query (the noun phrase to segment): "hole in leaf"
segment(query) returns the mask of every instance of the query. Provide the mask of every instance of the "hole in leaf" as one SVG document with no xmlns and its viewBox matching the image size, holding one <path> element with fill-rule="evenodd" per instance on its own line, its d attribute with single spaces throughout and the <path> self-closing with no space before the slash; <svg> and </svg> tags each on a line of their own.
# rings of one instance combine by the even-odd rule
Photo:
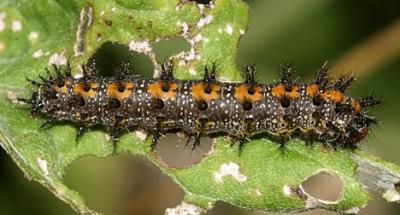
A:
<svg viewBox="0 0 400 215">
<path fill-rule="evenodd" d="M 88 157 L 80 159 L 71 166 L 68 170 L 64 181 L 68 187 L 79 192 L 85 199 L 88 206 L 104 214 L 163 214 L 166 208 L 173 207 L 179 204 L 183 197 L 183 191 L 167 177 L 163 176 L 157 169 L 142 159 L 134 157 L 128 154 L 122 154 L 117 156 L 105 158 L 98 158 Z"/>
<path fill-rule="evenodd" d="M 200 140 L 200 145 L 193 150 L 192 148 L 194 141 L 193 137 L 189 142 L 188 145 L 185 146 L 187 139 L 184 135 L 179 135 L 175 133 L 167 133 L 164 137 L 160 138 L 156 147 L 157 154 L 163 163 L 169 167 L 178 168 L 183 168 L 194 164 L 200 162 L 207 152 L 208 153 L 211 149 L 213 140 L 208 137 L 202 137 Z"/>
<path fill-rule="evenodd" d="M 191 0 L 189 1 L 193 1 L 197 3 L 198 4 L 206 4 L 204 5 L 211 4 L 209 3 L 213 0 Z"/>
<path fill-rule="evenodd" d="M 177 37 L 166 40 L 163 40 L 156 43 L 153 46 L 154 54 L 155 52 L 157 62 L 161 64 L 171 56 L 179 53 L 183 51 L 189 51 L 190 49 L 190 44 L 184 38 L 180 37 Z"/>
<path fill-rule="evenodd" d="M 224 214 L 231 215 L 243 215 L 250 214 L 257 215 L 258 213 L 251 212 L 251 210 L 238 207 L 222 201 L 217 201 L 213 208 L 205 213 L 205 215 L 220 215 Z"/>
<path fill-rule="evenodd" d="M 397 191 L 400 192 L 400 181 L 399 181 L 395 183 L 394 186 Z"/>
<path fill-rule="evenodd" d="M 343 189 L 343 185 L 342 182 L 339 177 L 335 174 L 326 172 L 327 171 L 322 171 L 315 174 L 313 175 L 302 182 L 302 186 L 303 186 L 305 192 L 311 196 L 318 199 L 328 201 L 336 201 L 338 200 Z"/>
<path fill-rule="evenodd" d="M 116 70 L 120 67 L 122 62 L 129 62 L 132 67 L 132 75 L 139 75 L 145 77 L 153 77 L 154 70 L 153 65 L 149 57 L 144 54 L 129 50 L 129 48 L 123 45 L 115 43 L 110 42 L 106 42 L 101 46 L 91 58 L 91 60 L 95 60 L 96 64 L 96 68 L 98 69 L 100 74 L 104 76 L 112 76 L 116 75 Z"/>
</svg>

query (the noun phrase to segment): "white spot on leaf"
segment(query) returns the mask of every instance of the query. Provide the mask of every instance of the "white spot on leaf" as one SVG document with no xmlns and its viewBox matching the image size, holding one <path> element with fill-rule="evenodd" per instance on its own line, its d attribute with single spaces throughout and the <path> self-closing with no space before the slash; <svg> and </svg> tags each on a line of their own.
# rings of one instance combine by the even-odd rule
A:
<svg viewBox="0 0 400 215">
<path fill-rule="evenodd" d="M 16 20 L 12 21 L 12 30 L 13 32 L 17 32 L 22 30 L 22 24 L 20 20 Z"/>
<path fill-rule="evenodd" d="M 38 39 L 39 35 L 37 32 L 33 31 L 34 32 L 30 32 L 28 36 L 28 39 L 32 42 L 33 42 Z"/>
<path fill-rule="evenodd" d="M 192 40 L 193 45 L 194 45 L 201 41 L 202 39 L 202 35 L 203 34 L 199 33 L 195 35 Z"/>
<path fill-rule="evenodd" d="M 225 163 L 221 165 L 219 171 L 214 174 L 214 178 L 217 183 L 219 183 L 223 182 L 223 177 L 228 176 L 232 176 L 235 180 L 239 182 L 243 182 L 247 180 L 247 177 L 239 172 L 240 168 L 238 164 L 233 162 L 228 162 L 230 163 Z"/>
<path fill-rule="evenodd" d="M 131 40 L 128 45 L 130 50 L 136 51 L 140 53 L 148 53 L 152 52 L 152 47 L 149 42 L 145 41 L 146 40 L 141 41 L 137 41 Z"/>
<path fill-rule="evenodd" d="M 233 28 L 231 24 L 226 24 L 225 31 L 228 35 L 232 35 L 233 31 Z"/>
<path fill-rule="evenodd" d="M 400 201 L 400 196 L 399 192 L 398 192 L 394 189 L 388 189 L 390 190 L 385 190 L 387 191 L 383 194 L 383 198 L 390 202 L 395 202 Z"/>
<path fill-rule="evenodd" d="M 147 137 L 147 133 L 145 131 L 141 130 L 136 130 L 135 133 L 136 136 L 139 140 L 144 141 Z"/>
<path fill-rule="evenodd" d="M 262 196 L 262 194 L 260 190 L 260 189 L 257 188 L 257 189 L 255 190 L 256 196 L 260 197 L 258 196 Z"/>
<path fill-rule="evenodd" d="M 14 91 L 7 91 L 7 97 L 13 104 L 17 104 L 18 103 L 17 96 L 16 92 Z"/>
<path fill-rule="evenodd" d="M 106 133 L 105 135 L 105 139 L 108 141 L 111 141 L 111 136 L 110 135 Z"/>
<path fill-rule="evenodd" d="M 223 76 L 221 76 L 221 78 L 220 76 L 218 80 L 222 82 L 232 82 L 230 78 Z"/>
<path fill-rule="evenodd" d="M 40 49 L 38 50 L 33 53 L 33 57 L 36 58 L 38 58 L 42 56 L 43 55 L 43 51 Z"/>
<path fill-rule="evenodd" d="M 48 64 L 51 65 L 53 64 L 58 65 L 66 65 L 67 63 L 67 58 L 63 55 L 65 54 L 65 50 L 64 50 L 60 53 L 55 53 L 50 56 Z"/>
<path fill-rule="evenodd" d="M 182 31 L 181 35 L 186 38 L 188 36 L 189 28 L 188 24 L 185 22 L 178 21 L 177 24 L 177 25 L 182 27 Z"/>
<path fill-rule="evenodd" d="M 285 185 L 284 185 L 282 189 L 282 191 L 284 194 L 284 195 L 288 196 L 292 195 L 292 190 L 289 186 Z"/>
<path fill-rule="evenodd" d="M 360 208 L 358 207 L 355 207 L 351 208 L 345 211 L 346 214 L 358 214 L 360 212 Z"/>
<path fill-rule="evenodd" d="M 165 215 L 199 215 L 206 211 L 205 210 L 195 205 L 186 203 L 187 202 L 182 202 L 182 203 L 174 208 L 167 208 L 165 212 Z"/>
<path fill-rule="evenodd" d="M 197 73 L 197 72 L 192 66 L 189 70 L 189 74 L 194 75 L 198 74 Z"/>
<path fill-rule="evenodd" d="M 213 17 L 211 15 L 207 15 L 203 17 L 202 17 L 197 24 L 197 27 L 200 28 L 201 28 L 206 25 L 210 23 L 211 22 Z"/>
<path fill-rule="evenodd" d="M 39 158 L 37 158 L 38 166 L 39 164 L 40 169 L 45 176 L 47 176 L 49 174 L 47 162 L 46 160 Z"/>
</svg>

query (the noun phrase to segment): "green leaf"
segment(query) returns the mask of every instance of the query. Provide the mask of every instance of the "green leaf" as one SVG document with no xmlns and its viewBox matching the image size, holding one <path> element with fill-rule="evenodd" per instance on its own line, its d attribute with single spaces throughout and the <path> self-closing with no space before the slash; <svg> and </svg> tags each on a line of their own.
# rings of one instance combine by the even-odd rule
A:
<svg viewBox="0 0 400 215">
<path fill-rule="evenodd" d="M 217 62 L 221 79 L 238 80 L 239 76 L 235 62 L 238 41 L 247 28 L 248 6 L 240 0 L 216 0 L 212 6 L 200 6 L 192 2 L 173 0 L 127 0 L 69 1 L 57 0 L 19 1 L 5 0 L 0 5 L 0 23 L 4 26 L 0 31 L 0 143 L 27 177 L 40 183 L 80 213 L 96 214 L 88 208 L 80 194 L 63 185 L 63 176 L 67 167 L 76 159 L 83 156 L 105 157 L 113 154 L 113 146 L 107 139 L 107 135 L 101 130 L 87 132 L 77 144 L 75 140 L 76 128 L 68 124 L 59 124 L 47 130 L 39 129 L 43 119 L 31 118 L 25 106 L 16 102 L 16 96 L 28 96 L 33 90 L 25 78 L 37 78 L 49 64 L 65 64 L 68 58 L 74 68 L 88 60 L 103 43 L 110 41 L 124 45 L 133 50 L 146 54 L 153 62 L 156 72 L 160 69 L 151 46 L 159 40 L 182 36 L 191 44 L 191 50 L 172 57 L 178 78 L 199 78 L 204 65 Z M 214 142 L 212 151 L 198 163 L 186 168 L 179 169 L 166 167 L 150 149 L 150 141 L 142 140 L 132 132 L 121 137 L 116 153 L 127 152 L 143 156 L 176 182 L 186 192 L 185 201 L 205 210 L 219 200 L 247 208 L 274 211 L 300 211 L 316 208 L 325 208 L 346 213 L 355 212 L 371 199 L 364 186 L 380 191 L 389 201 L 399 201 L 395 184 L 400 180 L 400 171 L 399 167 L 357 151 L 353 153 L 347 151 L 327 149 L 319 145 L 308 148 L 302 141 L 292 139 L 283 152 L 277 144 L 265 139 L 256 139 L 247 144 L 242 155 L 238 155 L 238 146 L 230 147 L 230 142 L 220 137 Z M 301 184 L 307 178 L 322 171 L 340 178 L 343 184 L 343 190 L 338 200 L 333 202 L 319 200 L 306 193 Z"/>
</svg>

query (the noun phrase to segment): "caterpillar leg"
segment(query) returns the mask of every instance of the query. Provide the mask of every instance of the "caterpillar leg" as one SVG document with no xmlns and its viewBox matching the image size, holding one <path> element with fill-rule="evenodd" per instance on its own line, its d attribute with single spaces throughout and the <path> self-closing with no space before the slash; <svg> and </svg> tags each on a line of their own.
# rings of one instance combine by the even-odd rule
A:
<svg viewBox="0 0 400 215">
<path fill-rule="evenodd" d="M 45 122 L 40 126 L 42 129 L 46 129 L 51 127 L 54 121 L 54 118 L 50 118 L 45 121 L 47 122 Z"/>
<path fill-rule="evenodd" d="M 152 134 L 151 152 L 152 150 L 153 152 L 162 134 L 162 131 L 161 124 L 164 119 L 164 117 L 158 116 L 155 119 L 155 121 L 153 127 L 154 129 L 149 132 Z"/>
<path fill-rule="evenodd" d="M 193 151 L 199 146 L 200 146 L 201 141 L 201 137 L 202 135 L 199 131 L 194 137 L 194 142 L 192 146 L 192 151 Z"/>
<path fill-rule="evenodd" d="M 79 141 L 82 136 L 88 128 L 85 126 L 80 126 L 78 129 L 75 139 L 77 145 Z"/>
<path fill-rule="evenodd" d="M 151 151 L 155 151 L 154 150 L 157 144 L 159 139 L 160 139 L 161 135 L 162 134 L 158 131 L 154 131 L 153 133 L 152 131 L 152 138 L 151 147 Z"/>
<path fill-rule="evenodd" d="M 112 142 L 113 146 L 113 154 L 117 153 L 116 152 L 117 146 L 117 144 L 119 140 L 119 138 L 121 134 L 121 130 L 118 128 L 115 129 L 111 128 L 110 130 L 109 128 L 110 141 Z"/>
</svg>

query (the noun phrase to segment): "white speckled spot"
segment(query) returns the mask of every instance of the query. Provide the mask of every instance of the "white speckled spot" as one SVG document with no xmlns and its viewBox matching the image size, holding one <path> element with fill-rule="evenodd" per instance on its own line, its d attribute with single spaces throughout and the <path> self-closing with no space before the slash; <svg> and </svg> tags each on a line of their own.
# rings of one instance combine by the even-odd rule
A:
<svg viewBox="0 0 400 215">
<path fill-rule="evenodd" d="M 228 35 L 232 35 L 233 31 L 233 28 L 231 24 L 226 24 L 225 31 Z"/>
<path fill-rule="evenodd" d="M 113 12 L 117 11 L 116 10 L 116 7 L 112 7 L 111 10 Z"/>
<path fill-rule="evenodd" d="M 193 75 L 197 75 L 197 72 L 192 66 L 189 70 L 189 74 Z"/>
<path fill-rule="evenodd" d="M 150 43 L 149 42 L 144 40 L 142 41 L 137 41 L 131 40 L 128 45 L 130 50 L 136 51 L 140 53 L 150 53 L 152 51 L 152 47 Z"/>
<path fill-rule="evenodd" d="M 64 50 L 60 53 L 55 53 L 50 56 L 48 64 L 51 65 L 66 65 L 67 63 L 67 58 L 63 55 L 65 54 L 65 50 Z"/>
<path fill-rule="evenodd" d="M 239 172 L 240 168 L 238 164 L 233 162 L 228 162 L 230 163 L 223 163 L 220 167 L 219 171 L 215 173 L 214 174 L 214 178 L 217 183 L 219 183 L 223 182 L 223 177 L 231 175 L 235 180 L 239 182 L 243 182 L 247 180 L 247 177 Z"/>
<path fill-rule="evenodd" d="M 218 80 L 222 82 L 231 82 L 231 79 L 227 77 L 223 76 L 221 76 L 221 78 L 220 76 Z"/>
<path fill-rule="evenodd" d="M 100 13 L 100 16 L 104 16 L 105 12 L 103 9 Z"/>
<path fill-rule="evenodd" d="M 262 197 L 262 194 L 260 190 L 260 189 L 257 188 L 255 191 L 256 196 L 260 197 L 261 195 Z"/>
<path fill-rule="evenodd" d="M 177 24 L 177 25 L 182 27 L 182 31 L 181 35 L 185 37 L 188 35 L 189 27 L 187 23 L 185 22 L 178 21 Z"/>
<path fill-rule="evenodd" d="M 211 22 L 213 17 L 211 15 L 207 15 L 203 17 L 202 17 L 197 24 L 197 27 L 200 28 L 201 28 L 206 25 L 210 23 Z"/>
<path fill-rule="evenodd" d="M 33 57 L 36 58 L 38 58 L 42 56 L 43 55 L 43 51 L 40 49 L 38 50 L 33 53 Z"/>
<path fill-rule="evenodd" d="M 395 202 L 400 201 L 400 196 L 399 192 L 398 192 L 394 189 L 388 189 L 390 190 L 385 190 L 387 191 L 383 194 L 383 198 L 390 202 Z"/>
<path fill-rule="evenodd" d="M 34 32 L 30 32 L 28 36 L 28 39 L 32 42 L 33 42 L 38 39 L 39 35 L 38 32 L 32 31 Z"/>
<path fill-rule="evenodd" d="M 245 34 L 245 30 L 244 29 L 240 29 L 239 31 L 241 35 L 244 35 Z"/>
<path fill-rule="evenodd" d="M 283 194 L 287 196 L 293 195 L 292 194 L 292 190 L 289 186 L 285 185 L 284 185 L 282 189 Z"/>
<path fill-rule="evenodd" d="M 205 210 L 195 205 L 186 203 L 187 202 L 182 202 L 181 204 L 173 208 L 167 208 L 165 212 L 165 215 L 199 215 L 205 212 Z"/>
<path fill-rule="evenodd" d="M 195 35 L 192 40 L 194 44 L 198 43 L 199 42 L 202 40 L 202 35 L 203 34 L 199 33 Z"/>
<path fill-rule="evenodd" d="M 360 208 L 358 207 L 355 207 L 351 208 L 345 211 L 346 214 L 358 214 L 360 212 Z"/>
<path fill-rule="evenodd" d="M 20 20 L 13 20 L 12 23 L 12 30 L 13 32 L 17 32 L 22 30 L 22 24 Z"/>
<path fill-rule="evenodd" d="M 7 98 L 14 104 L 18 103 L 17 96 L 16 92 L 14 91 L 7 91 Z"/>
<path fill-rule="evenodd" d="M 137 130 L 136 132 L 135 130 L 135 134 L 138 139 L 142 141 L 144 141 L 147 137 L 147 133 L 145 131 L 141 130 Z"/>
<path fill-rule="evenodd" d="M 76 79 L 79 79 L 83 77 L 83 75 L 80 71 L 79 73 L 77 73 L 74 75 L 72 76 Z"/>
<path fill-rule="evenodd" d="M 39 158 L 37 158 L 38 166 L 39 164 L 40 169 L 45 176 L 48 176 L 49 174 L 47 162 L 46 160 Z"/>
</svg>

